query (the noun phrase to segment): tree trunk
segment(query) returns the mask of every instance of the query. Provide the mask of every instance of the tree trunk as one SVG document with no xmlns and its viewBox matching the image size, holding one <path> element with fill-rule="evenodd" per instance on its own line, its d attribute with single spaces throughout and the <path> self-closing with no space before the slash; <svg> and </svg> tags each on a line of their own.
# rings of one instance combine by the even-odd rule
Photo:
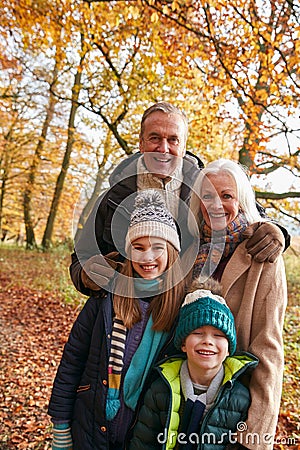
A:
<svg viewBox="0 0 300 450">
<path fill-rule="evenodd" d="M 67 172 L 69 166 L 71 153 L 73 148 L 75 128 L 75 118 L 77 110 L 79 106 L 78 101 L 79 95 L 81 88 L 82 64 L 85 57 L 85 52 L 81 58 L 75 78 L 72 90 L 72 102 L 68 126 L 68 134 L 66 148 L 62 164 L 61 170 L 58 176 L 47 222 L 42 241 L 42 246 L 45 250 L 51 246 L 55 220 Z"/>
<path fill-rule="evenodd" d="M 111 131 L 109 128 L 103 147 L 104 152 L 103 156 L 100 162 L 97 156 L 98 168 L 96 182 L 91 196 L 88 200 L 81 212 L 78 222 L 76 232 L 74 238 L 76 242 L 79 237 L 82 229 L 97 200 L 101 194 L 105 189 L 104 184 L 108 177 L 111 172 L 112 168 L 105 168 L 109 157 L 111 153 Z"/>
<path fill-rule="evenodd" d="M 37 245 L 35 237 L 33 220 L 32 209 L 32 198 L 34 190 L 36 176 L 42 152 L 49 128 L 53 117 L 56 100 L 54 96 L 51 92 L 51 87 L 55 84 L 58 71 L 57 66 L 55 66 L 53 74 L 53 82 L 50 86 L 50 92 L 49 99 L 46 116 L 43 125 L 42 130 L 29 171 L 28 177 L 24 193 L 23 200 L 23 205 L 24 219 L 26 234 L 26 248 L 29 249 L 36 248 Z"/>
<path fill-rule="evenodd" d="M 4 240 L 6 232 L 3 229 L 3 213 L 4 199 L 6 191 L 6 186 L 9 176 L 9 168 L 11 159 L 9 155 L 11 142 L 12 142 L 12 129 L 11 127 L 4 139 L 5 141 L 3 152 L 0 161 L 1 184 L 0 193 L 0 240 Z"/>
<path fill-rule="evenodd" d="M 103 183 L 107 177 L 102 175 L 98 172 L 97 180 L 96 181 L 93 192 L 91 196 L 85 205 L 80 215 L 78 223 L 76 232 L 74 237 L 75 241 L 79 238 L 80 234 L 81 231 L 86 221 L 94 206 L 96 201 L 100 195 L 103 190 Z"/>
<path fill-rule="evenodd" d="M 4 239 L 3 226 L 3 210 L 4 198 L 6 186 L 7 177 L 5 172 L 4 171 L 2 178 L 1 186 L 0 191 L 0 239 L 2 240 Z"/>
</svg>

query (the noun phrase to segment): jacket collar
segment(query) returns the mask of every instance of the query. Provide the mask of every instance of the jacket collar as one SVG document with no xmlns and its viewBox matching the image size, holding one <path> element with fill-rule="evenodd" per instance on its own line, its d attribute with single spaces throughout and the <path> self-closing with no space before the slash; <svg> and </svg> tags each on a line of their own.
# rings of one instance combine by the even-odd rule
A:
<svg viewBox="0 0 300 450">
<path fill-rule="evenodd" d="M 224 378 L 222 384 L 224 385 L 227 381 L 232 380 L 237 378 L 246 371 L 251 370 L 257 366 L 259 359 L 252 354 L 248 352 L 239 352 L 232 356 L 228 356 L 224 362 Z"/>
<path fill-rule="evenodd" d="M 109 182 L 111 187 L 125 179 L 132 177 L 136 180 L 137 170 L 137 160 L 143 155 L 139 152 L 137 152 L 123 160 L 118 164 L 112 173 L 109 178 Z M 195 155 L 187 151 L 183 159 L 183 177 L 187 176 L 189 182 L 192 183 L 193 179 L 190 180 L 189 178 L 194 178 L 188 176 L 197 172 L 204 167 L 203 162 Z"/>
<path fill-rule="evenodd" d="M 249 352 L 239 352 L 231 357 L 227 357 L 224 363 L 224 378 L 222 384 L 223 385 L 228 381 L 238 378 L 241 374 L 256 367 L 258 365 L 259 359 L 255 356 Z M 158 369 L 162 376 L 171 384 L 173 384 L 179 375 L 184 358 L 172 358 L 159 365 Z"/>
</svg>

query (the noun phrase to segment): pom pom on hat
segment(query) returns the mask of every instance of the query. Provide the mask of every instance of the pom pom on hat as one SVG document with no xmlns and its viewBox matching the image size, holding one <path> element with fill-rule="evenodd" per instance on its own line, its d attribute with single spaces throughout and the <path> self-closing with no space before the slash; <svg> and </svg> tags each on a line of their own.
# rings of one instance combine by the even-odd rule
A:
<svg viewBox="0 0 300 450">
<path fill-rule="evenodd" d="M 155 207 L 166 208 L 165 202 L 164 201 L 160 193 L 152 189 L 142 191 L 136 196 L 134 205 L 135 209 L 139 209 L 144 210 L 150 207 Z M 133 213 L 130 221 L 134 222 L 136 217 Z"/>
<path fill-rule="evenodd" d="M 213 294 L 210 290 L 202 289 L 197 289 L 194 292 L 187 294 L 181 308 L 179 315 L 179 319 L 174 338 L 174 344 L 177 349 L 181 349 L 182 344 L 185 338 L 194 330 L 203 326 L 210 325 L 220 330 L 225 334 L 229 344 L 229 354 L 233 355 L 236 349 L 236 334 L 234 318 L 223 297 Z"/>
<path fill-rule="evenodd" d="M 160 193 L 152 189 L 149 189 L 138 193 L 135 200 L 134 209 L 131 215 L 130 223 L 126 239 L 125 248 L 127 252 L 131 242 L 141 237 L 148 236 L 159 237 L 171 243 L 177 251 L 180 251 L 180 242 L 175 222 L 171 214 L 168 210 Z"/>
</svg>

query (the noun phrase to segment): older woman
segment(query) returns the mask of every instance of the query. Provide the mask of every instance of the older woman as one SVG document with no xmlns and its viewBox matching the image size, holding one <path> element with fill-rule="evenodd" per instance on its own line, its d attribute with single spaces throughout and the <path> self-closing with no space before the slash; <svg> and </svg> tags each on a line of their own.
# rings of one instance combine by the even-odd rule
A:
<svg viewBox="0 0 300 450">
<path fill-rule="evenodd" d="M 243 448 L 265 450 L 273 449 L 273 444 L 280 404 L 284 357 L 282 335 L 284 315 L 287 301 L 286 279 L 283 260 L 281 256 L 273 263 L 268 262 L 258 263 L 248 253 L 246 247 L 245 231 L 248 226 L 262 220 L 257 211 L 254 194 L 247 175 L 239 164 L 229 160 L 221 159 L 208 164 L 201 172 L 196 182 L 191 200 L 191 210 L 199 222 L 201 240 L 199 251 L 192 278 L 206 278 L 210 275 L 221 282 L 224 296 L 235 318 L 237 334 L 237 350 L 249 351 L 258 357 L 260 361 L 250 380 L 250 389 L 252 400 L 246 423 L 240 426 L 238 440 Z"/>
</svg>

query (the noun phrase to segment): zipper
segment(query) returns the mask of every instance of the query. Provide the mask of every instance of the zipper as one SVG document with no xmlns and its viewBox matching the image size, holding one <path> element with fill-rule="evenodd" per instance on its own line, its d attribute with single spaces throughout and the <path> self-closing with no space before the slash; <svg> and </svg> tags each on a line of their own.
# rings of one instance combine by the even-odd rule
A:
<svg viewBox="0 0 300 450">
<path fill-rule="evenodd" d="M 111 205 L 115 210 L 118 209 L 120 211 L 122 211 L 124 216 L 127 218 L 131 216 L 131 212 L 122 204 L 122 202 L 119 204 L 112 200 L 113 199 L 108 198 L 107 203 Z"/>
<path fill-rule="evenodd" d="M 205 429 L 207 423 L 210 417 L 213 413 L 215 409 L 218 405 L 219 404 L 225 390 L 230 389 L 232 389 L 231 388 L 233 384 L 232 380 L 228 380 L 225 385 L 222 386 L 217 396 L 213 405 L 206 414 L 202 422 L 200 428 L 199 433 L 200 439 L 202 435 L 202 430 Z M 199 445 L 196 450 L 200 450 L 203 449 L 203 445 L 204 445 L 201 441 Z M 227 385 L 230 384 L 230 386 Z"/>
</svg>

